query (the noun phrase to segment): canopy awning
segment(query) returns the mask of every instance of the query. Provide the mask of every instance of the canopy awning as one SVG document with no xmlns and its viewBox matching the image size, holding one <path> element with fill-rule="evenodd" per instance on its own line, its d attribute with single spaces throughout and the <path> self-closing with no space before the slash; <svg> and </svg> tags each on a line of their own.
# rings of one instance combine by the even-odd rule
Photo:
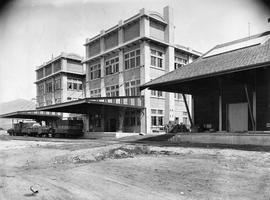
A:
<svg viewBox="0 0 270 200">
<path fill-rule="evenodd" d="M 31 119 L 43 121 L 42 120 L 56 119 L 60 119 L 62 116 L 62 114 L 61 113 L 47 112 L 35 110 L 27 110 L 23 111 L 18 111 L 4 114 L 0 115 L 0 118 L 9 118 L 26 119 Z"/>
<path fill-rule="evenodd" d="M 125 96 L 123 97 L 106 97 L 88 98 L 72 101 L 59 104 L 50 105 L 37 108 L 38 110 L 47 111 L 59 112 L 72 113 L 83 114 L 87 114 L 91 112 L 91 110 L 96 110 L 100 109 L 113 108 L 119 109 L 123 108 L 138 109 L 144 109 L 144 105 L 143 98 L 142 96 Z"/>
</svg>

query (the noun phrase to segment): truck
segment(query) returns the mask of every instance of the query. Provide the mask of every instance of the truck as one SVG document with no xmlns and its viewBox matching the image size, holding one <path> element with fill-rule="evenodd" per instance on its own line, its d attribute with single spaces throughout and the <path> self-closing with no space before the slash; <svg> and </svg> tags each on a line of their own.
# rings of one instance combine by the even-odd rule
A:
<svg viewBox="0 0 270 200">
<path fill-rule="evenodd" d="M 36 123 L 25 123 L 21 122 L 13 125 L 13 128 L 8 130 L 9 135 L 10 135 L 23 136 L 21 135 L 36 137 L 78 137 L 82 136 L 83 132 L 82 130 L 83 128 L 83 121 L 81 120 L 64 120 L 60 119 L 51 122 L 45 125 L 39 125 Z"/>
</svg>

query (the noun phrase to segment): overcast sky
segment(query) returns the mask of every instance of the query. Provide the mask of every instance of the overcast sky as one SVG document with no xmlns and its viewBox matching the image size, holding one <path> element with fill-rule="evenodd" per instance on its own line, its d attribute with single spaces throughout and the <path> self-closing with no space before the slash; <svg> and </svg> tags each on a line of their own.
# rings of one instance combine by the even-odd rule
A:
<svg viewBox="0 0 270 200">
<path fill-rule="evenodd" d="M 190 47 L 201 52 L 205 52 L 217 44 L 226 42 L 248 36 L 248 23 L 250 23 L 250 31 L 251 35 L 270 30 L 270 24 L 266 21 L 270 16 L 269 11 L 255 0 L 64 0 L 20 0 L 14 1 L 1 11 L 0 16 L 0 102 L 4 102 L 21 98 L 30 99 L 36 97 L 36 89 L 34 84 L 35 78 L 35 68 L 50 59 L 52 55 L 57 56 L 62 52 L 73 52 L 84 56 L 85 49 L 83 45 L 86 38 L 90 38 L 100 33 L 100 30 L 109 28 L 117 24 L 119 20 L 126 19 L 139 12 L 140 9 L 144 7 L 149 10 L 157 11 L 162 13 L 163 6 L 169 5 L 174 9 L 175 27 L 175 43 Z"/>
</svg>

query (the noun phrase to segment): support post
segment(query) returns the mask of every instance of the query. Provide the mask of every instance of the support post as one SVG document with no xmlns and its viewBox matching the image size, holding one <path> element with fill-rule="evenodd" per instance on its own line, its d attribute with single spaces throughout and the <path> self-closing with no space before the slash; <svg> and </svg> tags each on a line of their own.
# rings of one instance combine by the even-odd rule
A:
<svg viewBox="0 0 270 200">
<path fill-rule="evenodd" d="M 191 117 L 190 111 L 187 103 L 186 97 L 183 93 L 182 95 L 184 100 L 185 105 L 188 115 L 191 126 L 192 128 L 193 126 L 193 121 Z"/>
<path fill-rule="evenodd" d="M 219 131 L 222 131 L 222 96 L 223 95 L 219 94 Z"/>
<path fill-rule="evenodd" d="M 253 95 L 253 100 L 252 98 L 253 106 L 253 110 L 254 124 L 255 125 L 254 129 L 255 133 L 257 129 L 257 124 L 256 115 L 257 117 L 256 110 L 256 103 L 257 105 L 256 100 L 256 71 L 255 69 L 254 76 L 254 80 Z"/>
<path fill-rule="evenodd" d="M 254 90 L 253 93 L 253 111 L 254 125 L 254 131 L 256 131 L 256 90 Z"/>
<path fill-rule="evenodd" d="M 255 123 L 252 111 L 249 97 L 248 92 L 247 84 L 244 84 L 245 91 L 248 104 L 249 111 L 251 118 L 252 123 L 253 131 L 255 131 Z"/>
<path fill-rule="evenodd" d="M 119 113 L 119 123 L 118 132 L 123 132 L 124 123 L 125 113 L 125 108 L 120 108 Z"/>
<path fill-rule="evenodd" d="M 222 81 L 223 80 L 219 79 L 219 131 L 222 131 Z"/>
</svg>

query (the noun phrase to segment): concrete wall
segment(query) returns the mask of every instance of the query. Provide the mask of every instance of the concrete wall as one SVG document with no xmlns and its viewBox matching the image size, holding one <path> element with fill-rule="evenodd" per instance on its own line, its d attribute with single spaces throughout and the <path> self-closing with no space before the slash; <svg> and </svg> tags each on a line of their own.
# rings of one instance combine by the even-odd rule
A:
<svg viewBox="0 0 270 200">
<path fill-rule="evenodd" d="M 98 54 L 99 52 L 100 54 L 101 49 L 100 44 L 100 40 L 97 40 L 92 43 L 86 46 L 88 47 L 85 48 L 88 48 L 88 53 L 87 57 L 90 57 Z"/>
<path fill-rule="evenodd" d="M 81 63 L 79 62 L 81 61 L 77 61 L 69 60 L 68 58 L 67 63 L 67 71 L 72 72 L 79 73 L 83 73 L 83 67 Z"/>
<path fill-rule="evenodd" d="M 150 20 L 150 36 L 163 41 L 165 40 L 165 25 L 162 24 L 152 20 Z"/>
<path fill-rule="evenodd" d="M 118 33 L 117 31 L 115 32 L 108 34 L 110 35 L 105 36 L 104 40 L 105 46 L 105 50 L 107 50 L 114 47 L 118 45 Z"/>
<path fill-rule="evenodd" d="M 124 27 L 124 42 L 130 41 L 131 40 L 135 38 L 140 36 L 140 24 L 138 20 L 137 22 L 135 22 L 131 24 Z"/>
<path fill-rule="evenodd" d="M 266 146 L 270 146 L 270 136 L 265 134 L 212 134 L 207 133 L 203 134 L 201 133 L 199 134 L 178 134 L 169 139 L 170 142 L 174 143 L 189 142 L 193 143 L 218 144 L 239 145 L 251 145 Z"/>
</svg>

